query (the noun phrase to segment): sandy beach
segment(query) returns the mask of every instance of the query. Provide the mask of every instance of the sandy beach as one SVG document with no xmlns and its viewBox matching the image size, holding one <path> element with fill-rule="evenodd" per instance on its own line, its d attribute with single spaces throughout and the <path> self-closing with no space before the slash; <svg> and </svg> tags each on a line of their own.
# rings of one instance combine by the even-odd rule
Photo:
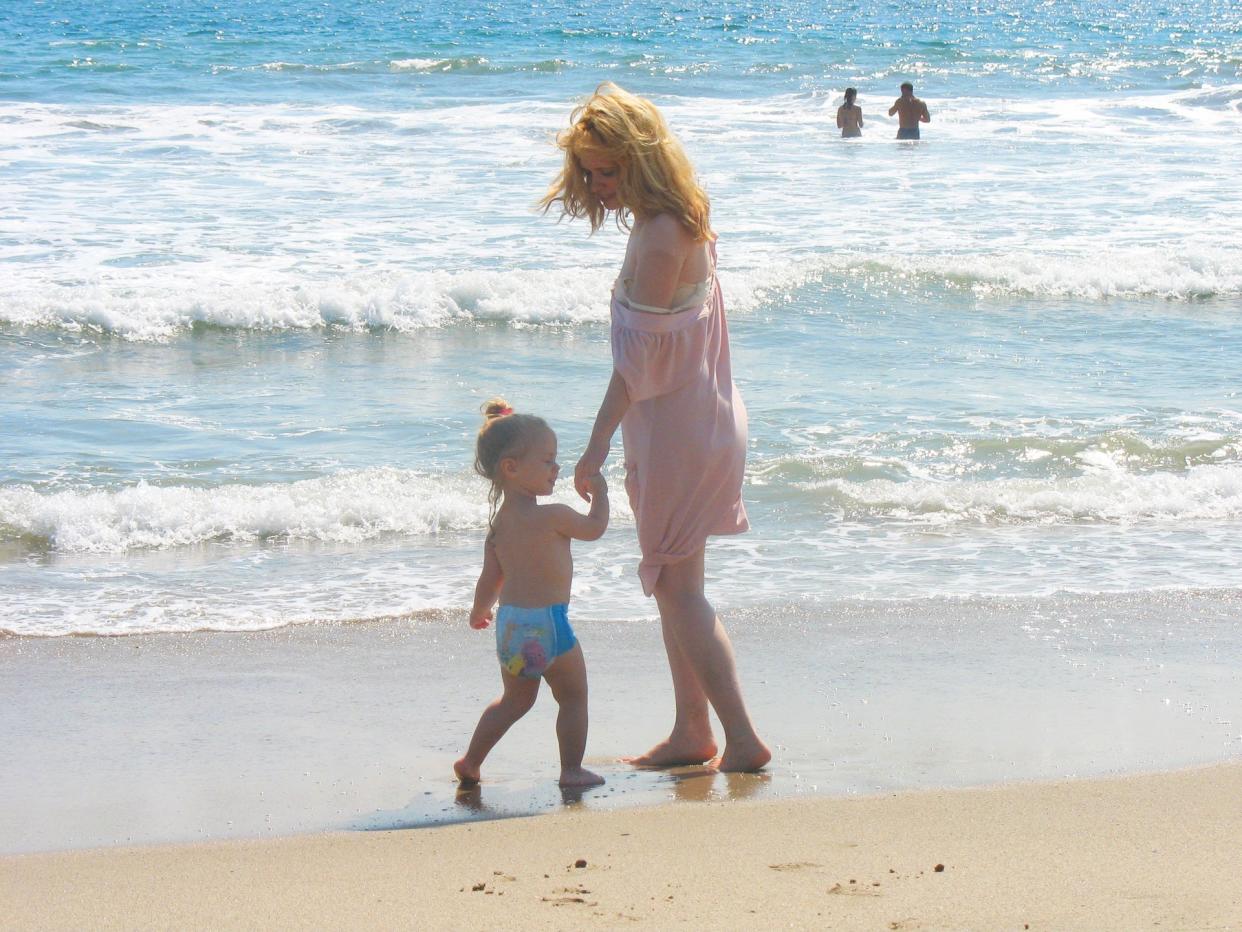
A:
<svg viewBox="0 0 1242 932">
<path fill-rule="evenodd" d="M 0 20 L 0 882 L 0 929 L 838 929 L 1097 930 L 1242 929 L 1242 211 L 1242 5 L 1018 2 L 993 15 L 968 3 L 830 7 L 788 0 L 677 11 L 652 0 L 585 8 L 576 3 L 125 2 L 8 3 Z M 578 795 L 558 789 L 557 705 L 547 689 L 484 762 L 482 789 L 461 795 L 451 769 L 501 682 L 494 634 L 467 622 L 491 524 L 487 485 L 473 465 L 482 402 L 498 394 L 555 429 L 562 475 L 547 500 L 585 510 L 571 480 L 613 372 L 612 289 L 637 274 L 634 223 L 559 222 L 535 205 L 565 165 L 555 137 L 599 82 L 614 81 L 657 104 L 709 198 L 733 380 L 748 410 L 743 498 L 752 530 L 709 543 L 705 590 L 730 634 L 751 719 L 774 755 L 761 775 L 634 769 L 623 761 L 670 734 L 676 702 L 657 603 L 641 594 L 638 533 L 621 438 L 602 467 L 614 494 L 607 534 L 575 544 L 570 618 L 587 664 L 591 715 L 584 764 L 608 782 Z M 908 80 L 930 111 L 920 142 L 899 141 L 890 105 Z M 866 115 L 861 137 L 842 139 L 834 118 L 848 86 Z M 627 155 L 617 204 L 638 192 Z"/>
<path fill-rule="evenodd" d="M 13 856 L 0 861 L 7 928 L 584 928 L 666 927 L 925 929 L 1239 929 L 1242 924 L 1242 766 L 1236 763 L 1169 774 L 852 798 L 685 804 L 610 812 L 565 811 L 553 815 L 405 831 L 324 834 L 283 839 Z"/>
</svg>

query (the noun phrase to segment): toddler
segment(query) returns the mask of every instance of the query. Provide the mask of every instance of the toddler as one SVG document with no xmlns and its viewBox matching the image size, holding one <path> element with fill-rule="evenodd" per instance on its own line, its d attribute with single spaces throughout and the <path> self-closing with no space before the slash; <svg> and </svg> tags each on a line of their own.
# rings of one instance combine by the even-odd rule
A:
<svg viewBox="0 0 1242 932">
<path fill-rule="evenodd" d="M 602 777 L 582 767 L 588 724 L 586 669 L 583 654 L 568 620 L 572 575 L 571 539 L 596 540 L 603 535 L 610 518 L 606 484 L 601 475 L 591 479 L 589 512 L 586 516 L 564 504 L 539 504 L 538 498 L 552 493 L 559 472 L 556 435 L 541 417 L 515 413 L 504 400 L 496 397 L 483 406 L 485 422 L 477 437 L 475 469 L 491 482 L 489 531 L 469 622 L 472 628 L 483 629 L 494 621 L 503 692 L 485 708 L 464 756 L 453 765 L 462 787 L 477 784 L 485 757 L 510 727 L 534 705 L 541 679 L 546 679 L 560 708 L 556 727 L 561 761 L 560 786 L 587 787 L 605 783 Z"/>
</svg>

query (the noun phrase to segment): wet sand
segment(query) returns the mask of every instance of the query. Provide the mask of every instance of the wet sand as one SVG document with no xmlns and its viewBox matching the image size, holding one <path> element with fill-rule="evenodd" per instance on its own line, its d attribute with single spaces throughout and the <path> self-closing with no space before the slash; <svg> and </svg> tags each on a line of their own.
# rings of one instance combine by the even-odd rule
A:
<svg viewBox="0 0 1242 932">
<path fill-rule="evenodd" d="M 456 617 L 430 616 L 354 625 L 308 625 L 250 634 L 207 633 L 110 638 L 0 639 L 0 792 L 0 854 L 402 828 L 559 812 L 568 805 L 593 813 L 682 801 L 762 801 L 821 796 L 844 796 L 1165 771 L 1242 758 L 1242 646 L 1237 592 L 1206 592 L 1020 600 L 796 603 L 752 613 L 726 612 L 754 717 L 776 755 L 762 777 L 729 781 L 694 769 L 639 773 L 617 762 L 619 757 L 645 748 L 668 728 L 672 699 L 656 621 L 576 618 L 591 677 L 592 723 L 587 764 L 607 776 L 608 785 L 568 801 L 556 790 L 555 704 L 547 693 L 488 758 L 480 795 L 458 798 L 450 769 L 498 682 L 491 639 Z"/>
</svg>

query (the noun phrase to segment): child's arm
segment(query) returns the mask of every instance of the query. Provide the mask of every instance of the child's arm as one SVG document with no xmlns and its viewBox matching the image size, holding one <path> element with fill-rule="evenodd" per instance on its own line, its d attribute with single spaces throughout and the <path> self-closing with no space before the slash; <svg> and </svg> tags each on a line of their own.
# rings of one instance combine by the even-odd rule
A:
<svg viewBox="0 0 1242 932">
<path fill-rule="evenodd" d="M 607 485 L 602 475 L 598 473 L 588 479 L 589 490 L 591 495 L 589 513 L 585 515 L 566 505 L 552 505 L 544 506 L 554 529 L 559 533 L 569 538 L 587 541 L 595 541 L 603 535 L 608 525 L 610 512 Z"/>
<path fill-rule="evenodd" d="M 490 533 L 485 544 L 484 564 L 475 588 L 474 602 L 469 617 L 470 628 L 481 629 L 488 627 L 493 617 L 493 608 L 498 599 L 503 581 L 503 574 Z"/>
</svg>

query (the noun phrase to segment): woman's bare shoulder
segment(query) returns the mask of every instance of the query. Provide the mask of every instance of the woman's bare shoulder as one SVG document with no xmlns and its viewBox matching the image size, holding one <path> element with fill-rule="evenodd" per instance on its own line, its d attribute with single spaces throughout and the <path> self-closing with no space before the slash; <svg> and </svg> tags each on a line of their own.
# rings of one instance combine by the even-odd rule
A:
<svg viewBox="0 0 1242 932">
<path fill-rule="evenodd" d="M 669 213 L 661 213 L 645 219 L 641 231 L 642 242 L 645 249 L 654 248 L 664 252 L 685 252 L 695 244 L 694 237 L 675 216 Z"/>
</svg>

